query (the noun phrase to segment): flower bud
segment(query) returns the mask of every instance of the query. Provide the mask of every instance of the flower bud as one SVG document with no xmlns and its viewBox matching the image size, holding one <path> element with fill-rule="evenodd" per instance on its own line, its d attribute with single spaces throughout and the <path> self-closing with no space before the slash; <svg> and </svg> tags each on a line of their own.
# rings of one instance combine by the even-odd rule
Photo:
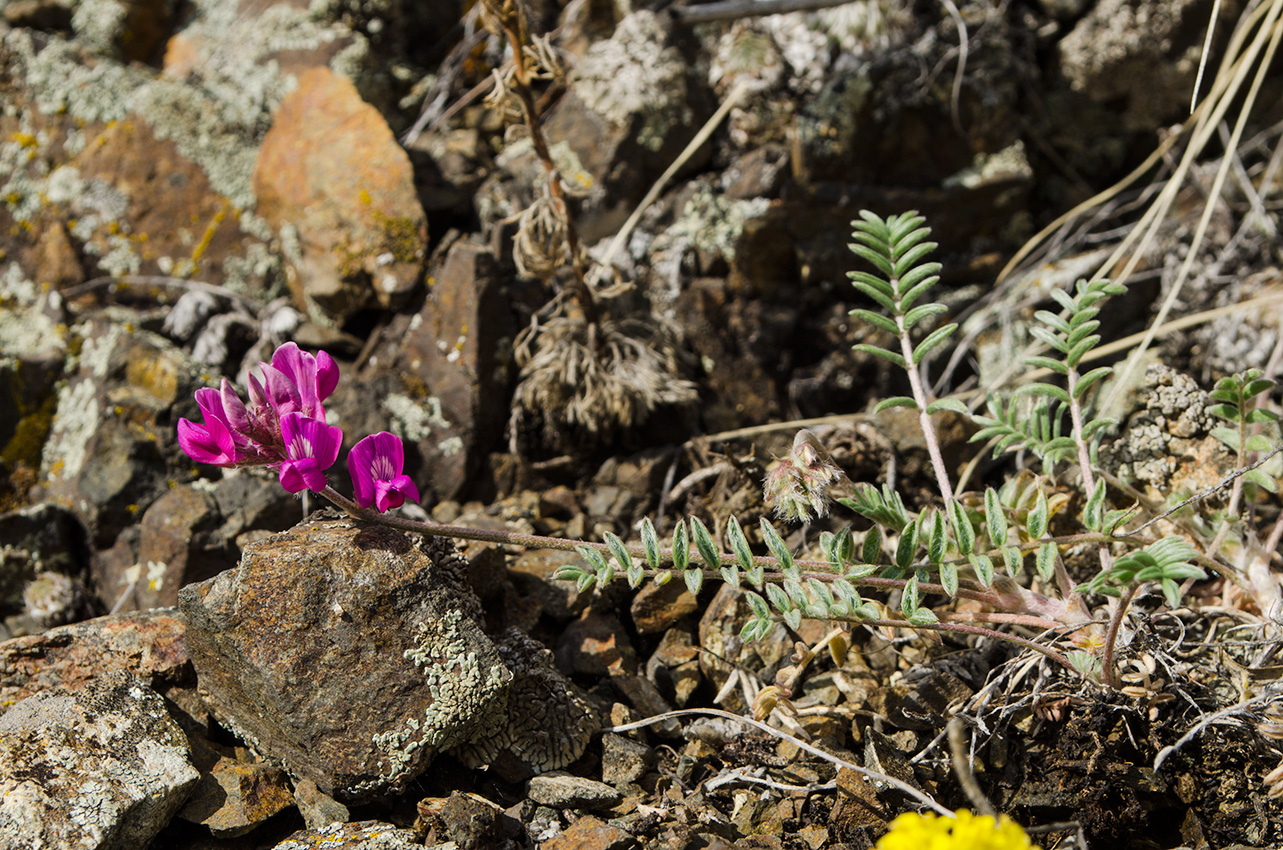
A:
<svg viewBox="0 0 1283 850">
<path fill-rule="evenodd" d="M 846 480 L 845 474 L 834 462 L 812 431 L 803 428 L 795 437 L 791 451 L 770 469 L 764 482 L 764 497 L 766 503 L 780 519 L 805 522 L 827 515 L 831 502 L 828 490 L 833 485 Z"/>
</svg>

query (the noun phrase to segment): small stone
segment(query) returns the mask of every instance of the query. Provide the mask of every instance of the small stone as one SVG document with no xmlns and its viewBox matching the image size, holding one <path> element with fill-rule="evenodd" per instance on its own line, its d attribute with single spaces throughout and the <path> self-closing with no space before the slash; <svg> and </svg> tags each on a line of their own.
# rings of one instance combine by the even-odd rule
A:
<svg viewBox="0 0 1283 850">
<path fill-rule="evenodd" d="M 192 798 L 177 815 L 184 820 L 205 825 L 215 837 L 234 837 L 247 834 L 269 818 L 294 803 L 284 771 L 269 764 L 243 762 L 232 758 L 220 758 L 208 772 L 202 773 L 201 779 L 192 793 Z"/>
<path fill-rule="evenodd" d="M 639 742 L 614 734 L 605 734 L 602 739 L 603 750 L 602 757 L 602 781 L 616 787 L 639 781 L 647 771 L 653 770 L 656 764 L 656 755 L 653 749 Z"/>
<path fill-rule="evenodd" d="M 592 591 L 581 591 L 573 580 L 554 578 L 555 573 L 563 566 L 573 564 L 582 566 L 583 560 L 577 553 L 558 550 L 526 550 L 515 558 L 509 565 L 509 571 L 518 587 L 529 592 L 540 600 L 543 612 L 557 623 L 562 623 L 580 616 L 591 602 Z M 530 582 L 523 582 L 522 578 L 530 578 Z"/>
<path fill-rule="evenodd" d="M 699 602 L 681 581 L 671 581 L 661 586 L 649 581 L 635 594 L 631 607 L 634 624 L 640 634 L 661 633 L 699 610 Z"/>
<path fill-rule="evenodd" d="M 673 710 L 653 683 L 645 677 L 633 675 L 614 675 L 609 678 L 610 683 L 637 711 L 642 717 L 653 717 Z M 679 737 L 681 733 L 681 724 L 677 718 L 669 718 L 652 725 L 652 729 L 662 737 Z"/>
<path fill-rule="evenodd" d="M 639 846 L 636 838 L 624 830 L 591 816 L 585 816 L 574 823 L 561 834 L 542 843 L 541 850 L 630 850 Z"/>
<path fill-rule="evenodd" d="M 559 667 L 572 673 L 600 676 L 635 673 L 637 666 L 635 652 L 621 623 L 613 613 L 589 609 L 577 620 L 567 626 L 558 641 L 556 652 Z"/>
<path fill-rule="evenodd" d="M 531 779 L 528 786 L 528 797 L 537 803 L 558 809 L 572 808 L 601 809 L 608 808 L 616 804 L 621 798 L 620 793 L 607 784 L 561 772 L 551 772 Z"/>
<path fill-rule="evenodd" d="M 455 791 L 447 798 L 425 798 L 418 803 L 416 828 L 427 832 L 427 845 L 441 845 L 451 841 L 459 850 L 485 850 L 502 845 L 507 833 L 516 829 L 518 825 L 496 804 L 476 794 L 467 794 Z"/>
<path fill-rule="evenodd" d="M 347 823 L 350 819 L 350 814 L 347 807 L 320 791 L 313 780 L 304 777 L 295 784 L 294 799 L 308 829 L 318 829 L 333 823 Z"/>
<path fill-rule="evenodd" d="M 149 507 L 142 517 L 133 603 L 136 608 L 170 607 L 177 604 L 179 587 L 204 580 L 236 565 L 235 554 L 222 546 L 216 536 L 221 524 L 221 517 L 211 496 L 188 485 L 181 485 L 168 491 Z"/>
</svg>

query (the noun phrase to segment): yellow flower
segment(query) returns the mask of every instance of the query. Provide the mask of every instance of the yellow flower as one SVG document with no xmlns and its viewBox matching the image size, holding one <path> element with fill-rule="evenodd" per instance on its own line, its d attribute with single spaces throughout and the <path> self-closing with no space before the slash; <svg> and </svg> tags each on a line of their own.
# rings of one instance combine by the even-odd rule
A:
<svg viewBox="0 0 1283 850">
<path fill-rule="evenodd" d="M 930 813 L 904 813 L 893 821 L 889 831 L 876 845 L 876 850 L 1036 850 L 1022 828 L 1004 815 L 997 819 L 986 816 L 978 816 L 967 810 L 960 810 L 955 820 Z"/>
</svg>

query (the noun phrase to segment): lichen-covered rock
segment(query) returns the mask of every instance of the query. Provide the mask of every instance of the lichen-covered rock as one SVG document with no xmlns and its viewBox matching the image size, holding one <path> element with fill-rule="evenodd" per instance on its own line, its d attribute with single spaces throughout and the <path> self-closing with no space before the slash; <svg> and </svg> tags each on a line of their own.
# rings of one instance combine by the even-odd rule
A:
<svg viewBox="0 0 1283 850">
<path fill-rule="evenodd" d="M 9 614 L 21 604 L 20 596 L 27 582 L 44 572 L 55 572 L 70 576 L 83 576 L 89 564 L 89 550 L 86 529 L 73 512 L 54 504 L 43 503 L 0 515 L 0 598 Z"/>
<path fill-rule="evenodd" d="M 295 802 L 283 770 L 272 765 L 239 761 L 232 758 L 220 758 L 207 771 L 203 771 L 187 805 L 178 814 L 179 818 L 206 826 L 215 837 L 235 837 L 249 833 L 266 820 Z"/>
<path fill-rule="evenodd" d="M 589 196 L 586 214 L 578 221 L 583 239 L 590 243 L 616 230 L 654 180 L 691 139 L 712 109 L 710 93 L 685 55 L 669 21 L 650 11 L 636 11 L 621 20 L 612 37 L 593 44 L 575 67 L 567 94 L 548 116 L 546 131 L 549 139 L 569 145 L 567 160 L 583 168 L 571 176 Z M 701 149 L 689 165 L 699 168 L 709 153 Z"/>
<path fill-rule="evenodd" d="M 506 770 L 507 774 L 519 779 L 532 774 L 566 767 L 582 756 L 592 738 L 602 728 L 598 713 L 577 686 L 563 675 L 554 664 L 552 654 L 546 647 L 515 629 L 508 629 L 496 638 L 500 655 L 513 676 L 508 695 L 507 722 L 499 725 L 492 735 L 476 738 L 457 753 L 467 763 L 476 766 L 493 761 L 502 755 L 525 766 L 525 776 L 518 775 L 522 771 Z"/>
<path fill-rule="evenodd" d="M 135 523 L 144 510 L 167 489 L 170 458 L 177 454 L 177 441 L 167 419 L 177 405 L 194 408 L 191 395 L 200 378 L 193 363 L 161 336 L 133 327 L 129 316 L 110 311 L 73 329 L 80 343 L 71 378 L 60 389 L 51 434 L 43 446 L 41 474 L 45 482 L 33 492 L 39 497 L 61 502 L 76 511 L 89 527 L 94 546 L 108 548 L 121 530 Z"/>
<path fill-rule="evenodd" d="M 376 305 L 386 308 L 403 306 L 418 283 L 425 254 L 427 235 L 426 217 L 415 193 L 413 174 L 408 157 L 377 110 L 362 100 L 351 81 L 321 66 L 299 74 L 298 88 L 284 98 L 259 152 L 253 178 L 259 213 L 281 232 L 290 261 L 289 283 L 296 300 L 317 318 L 341 322 L 358 311 Z"/>
<path fill-rule="evenodd" d="M 1174 493 L 1192 494 L 1209 488 L 1232 470 L 1234 465 L 1234 453 L 1210 432 L 1223 421 L 1212 414 L 1210 396 L 1190 377 L 1162 364 L 1155 364 L 1145 373 L 1143 393 L 1137 397 L 1143 406 L 1127 418 L 1118 438 L 1103 446 L 1100 453 L 1104 463 L 1118 474 L 1141 484 L 1152 498 L 1161 503 Z"/>
<path fill-rule="evenodd" d="M 306 829 L 293 833 L 290 837 L 274 846 L 271 850 L 415 850 L 424 846 L 414 833 L 379 821 L 362 821 L 351 823 L 334 823 L 319 827 Z"/>
<path fill-rule="evenodd" d="M 19 837 L 30 848 L 117 848 L 127 850 L 146 846 L 182 805 L 200 775 L 190 763 L 186 737 L 167 712 L 162 698 L 128 674 L 112 674 L 75 693 L 47 691 L 25 699 L 0 718 L 0 833 L 10 841 Z"/>
<path fill-rule="evenodd" d="M 42 634 L 16 638 L 0 643 L 0 712 L 37 693 L 56 687 L 71 690 L 82 688 L 112 673 L 125 671 L 161 691 L 181 683 L 192 674 L 183 643 L 184 625 L 173 609 L 153 609 L 146 611 L 106 616 L 48 630 Z"/>
<path fill-rule="evenodd" d="M 420 540 L 382 526 L 330 520 L 307 523 L 247 547 L 238 568 L 180 591 L 180 607 L 188 623 L 186 643 L 213 714 L 262 755 L 280 763 L 297 778 L 311 778 L 321 791 L 343 801 L 356 801 L 395 790 L 424 770 L 436 752 L 491 733 L 505 721 L 505 696 L 512 677 L 496 647 L 479 628 L 480 606 L 465 584 L 463 560 L 449 542 L 431 538 Z"/>
<path fill-rule="evenodd" d="M 1125 121 L 1128 130 L 1144 132 L 1178 117 L 1186 107 L 1196 74 L 1206 26 L 1212 6 L 1203 0 L 1103 0 L 1095 5 L 1058 44 L 1060 69 L 1072 89 L 1108 107 Z"/>
</svg>

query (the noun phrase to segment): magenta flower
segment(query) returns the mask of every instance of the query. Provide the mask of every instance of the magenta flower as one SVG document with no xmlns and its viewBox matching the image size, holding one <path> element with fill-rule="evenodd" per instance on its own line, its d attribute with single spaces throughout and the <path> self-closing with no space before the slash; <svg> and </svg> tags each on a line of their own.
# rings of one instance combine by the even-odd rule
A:
<svg viewBox="0 0 1283 850">
<path fill-rule="evenodd" d="M 336 461 L 342 440 L 342 432 L 339 428 L 297 413 L 287 413 L 280 418 L 281 432 L 287 457 L 280 464 L 279 479 L 281 484 L 288 492 L 297 493 L 304 489 L 321 492 L 328 484 L 324 471 Z"/>
<path fill-rule="evenodd" d="M 300 413 L 305 416 L 324 421 L 325 415 L 321 402 L 331 394 L 338 382 L 339 374 L 337 366 L 329 355 L 323 351 L 314 356 L 302 351 L 294 342 L 287 342 L 274 351 L 272 364 L 259 364 L 263 375 L 263 385 L 256 388 L 252 375 L 250 380 L 252 396 L 256 394 L 270 405 L 279 418 L 289 413 Z"/>
<path fill-rule="evenodd" d="M 367 508 L 374 505 L 380 513 L 402 505 L 406 498 L 416 502 L 420 499 L 417 487 L 407 475 L 402 474 L 404 462 L 404 451 L 400 438 L 388 432 L 380 432 L 361 439 L 350 451 L 347 462 L 353 485 L 355 500 L 360 507 Z"/>
<path fill-rule="evenodd" d="M 177 428 L 179 444 L 185 453 L 195 461 L 223 467 L 233 467 L 245 457 L 238 449 L 219 391 L 209 388 L 200 388 L 194 395 L 203 415 L 205 425 L 198 425 L 185 418 L 180 419 Z"/>
</svg>

